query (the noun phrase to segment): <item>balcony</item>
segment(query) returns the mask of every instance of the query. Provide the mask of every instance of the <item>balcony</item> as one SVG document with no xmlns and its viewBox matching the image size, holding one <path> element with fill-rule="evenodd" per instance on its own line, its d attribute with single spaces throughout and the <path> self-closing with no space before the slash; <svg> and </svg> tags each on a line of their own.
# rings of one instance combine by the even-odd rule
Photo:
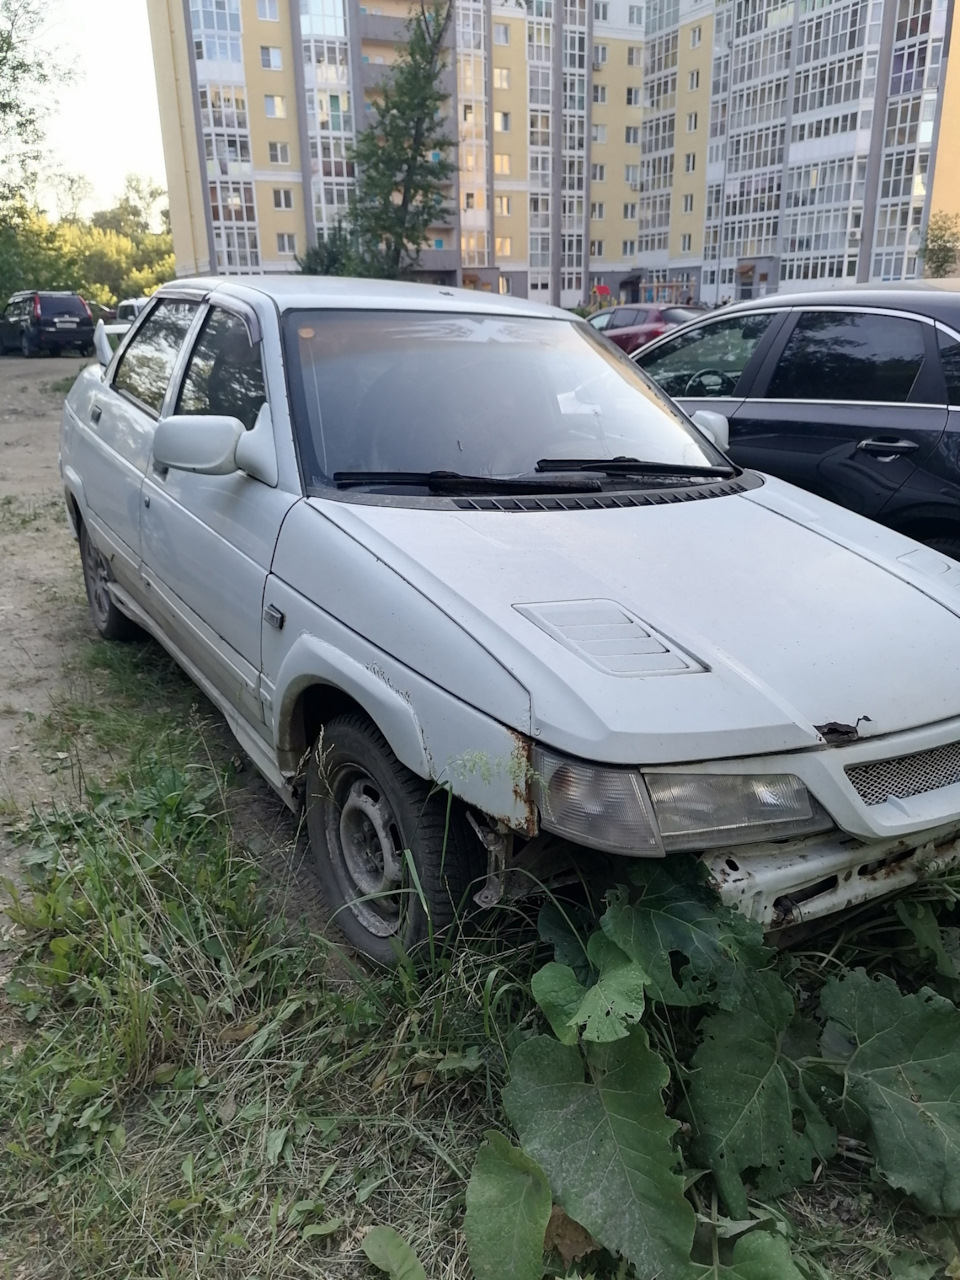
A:
<svg viewBox="0 0 960 1280">
<path fill-rule="evenodd" d="M 405 23 L 403 19 L 399 17 L 379 15 L 361 12 L 358 19 L 359 33 L 362 39 L 373 40 L 384 43 L 404 43 L 406 39 Z"/>
</svg>

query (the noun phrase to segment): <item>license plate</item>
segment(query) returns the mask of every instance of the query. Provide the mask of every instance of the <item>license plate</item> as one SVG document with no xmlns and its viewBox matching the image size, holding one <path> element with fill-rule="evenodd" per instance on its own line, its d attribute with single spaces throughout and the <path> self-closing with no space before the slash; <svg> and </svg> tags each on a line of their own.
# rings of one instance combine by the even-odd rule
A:
<svg viewBox="0 0 960 1280">
<path fill-rule="evenodd" d="M 77 319 L 56 319 L 55 324 L 57 328 L 76 328 L 78 324 Z"/>
</svg>

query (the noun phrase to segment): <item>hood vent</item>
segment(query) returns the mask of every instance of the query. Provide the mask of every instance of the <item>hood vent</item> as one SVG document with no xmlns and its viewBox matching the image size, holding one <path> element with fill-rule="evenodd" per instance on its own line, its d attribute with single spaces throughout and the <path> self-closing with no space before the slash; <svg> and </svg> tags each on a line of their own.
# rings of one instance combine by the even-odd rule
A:
<svg viewBox="0 0 960 1280">
<path fill-rule="evenodd" d="M 541 496 L 456 498 L 453 505 L 462 510 L 515 512 L 520 511 L 567 511 L 638 507 L 673 504 L 738 494 L 762 484 L 761 477 L 745 474 L 738 479 L 678 488 L 641 490 L 636 492 L 617 492 L 577 494 L 552 494 Z"/>
<path fill-rule="evenodd" d="M 513 605 L 515 609 L 573 653 L 605 673 L 620 676 L 647 676 L 701 672 L 706 668 L 613 600 L 579 600 L 575 601 Z"/>
</svg>

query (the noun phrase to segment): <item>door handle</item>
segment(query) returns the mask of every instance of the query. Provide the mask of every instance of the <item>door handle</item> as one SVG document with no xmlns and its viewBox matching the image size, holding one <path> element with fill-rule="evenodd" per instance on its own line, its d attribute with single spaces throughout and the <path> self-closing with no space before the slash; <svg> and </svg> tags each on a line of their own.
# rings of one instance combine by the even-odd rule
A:
<svg viewBox="0 0 960 1280">
<path fill-rule="evenodd" d="M 99 404 L 95 404 L 90 411 L 90 415 L 93 425 L 97 425 L 101 419 L 102 413 L 102 408 Z"/>
<path fill-rule="evenodd" d="M 916 451 L 920 447 L 916 441 L 903 439 L 884 440 L 868 438 L 858 442 L 856 449 L 875 455 L 901 455 Z"/>
</svg>

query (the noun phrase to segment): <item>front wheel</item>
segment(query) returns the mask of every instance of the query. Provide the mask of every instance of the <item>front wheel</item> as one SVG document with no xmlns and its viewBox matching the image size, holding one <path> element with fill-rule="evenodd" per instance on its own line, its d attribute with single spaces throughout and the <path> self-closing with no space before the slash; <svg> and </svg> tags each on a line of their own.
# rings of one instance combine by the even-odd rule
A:
<svg viewBox="0 0 960 1280">
<path fill-rule="evenodd" d="M 110 593 L 111 574 L 107 562 L 90 539 L 85 525 L 81 525 L 79 542 L 84 581 L 92 620 L 99 634 L 105 639 L 127 641 L 142 635 L 139 627 L 116 607 Z"/>
<path fill-rule="evenodd" d="M 349 943 L 379 964 L 394 964 L 401 953 L 415 951 L 452 924 L 472 882 L 485 871 L 485 852 L 453 801 L 402 766 L 376 727 L 361 714 L 346 714 L 329 721 L 311 751 L 307 771 L 306 815 L 310 846 L 320 883 L 336 924 Z"/>
<path fill-rule="evenodd" d="M 21 346 L 21 353 L 24 358 L 31 358 L 36 354 L 26 334 L 22 334 L 20 346 Z"/>
</svg>

